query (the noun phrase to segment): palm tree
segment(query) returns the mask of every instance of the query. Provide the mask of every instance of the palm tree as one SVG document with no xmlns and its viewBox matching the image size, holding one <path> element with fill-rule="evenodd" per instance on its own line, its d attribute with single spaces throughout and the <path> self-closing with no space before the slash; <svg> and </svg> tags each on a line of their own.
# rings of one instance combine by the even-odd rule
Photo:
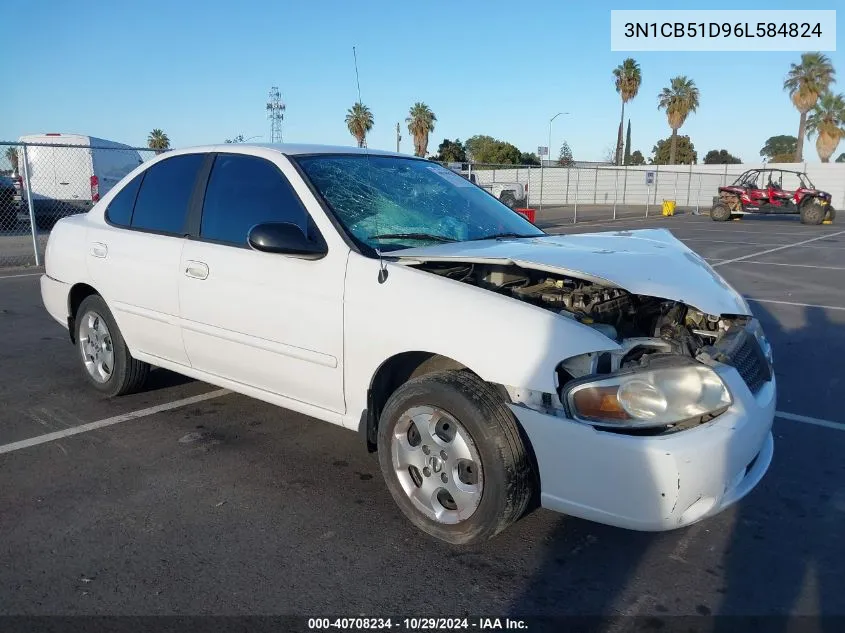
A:
<svg viewBox="0 0 845 633">
<path fill-rule="evenodd" d="M 807 119 L 806 126 L 810 136 L 817 136 L 816 146 L 821 162 L 828 163 L 840 141 L 845 135 L 845 95 L 827 92 L 822 94 Z"/>
<path fill-rule="evenodd" d="M 160 129 L 157 128 L 152 130 L 148 137 L 148 146 L 149 148 L 157 151 L 157 153 L 170 149 L 170 138 Z"/>
<path fill-rule="evenodd" d="M 637 96 L 638 91 L 642 81 L 640 66 L 633 58 L 627 58 L 618 66 L 613 71 L 615 82 L 616 90 L 620 95 L 622 102 L 622 108 L 618 134 L 615 164 L 619 165 L 622 163 L 623 143 L 623 129 L 625 104 Z"/>
<path fill-rule="evenodd" d="M 835 71 L 828 57 L 821 53 L 804 53 L 801 57 L 801 64 L 791 64 L 791 68 L 783 85 L 784 90 L 788 91 L 794 105 L 799 112 L 800 116 L 797 147 L 795 157 L 795 162 L 802 162 L 807 119 L 807 113 L 815 106 L 820 95 L 827 91 L 830 85 L 835 82 Z"/>
<path fill-rule="evenodd" d="M 672 130 L 669 164 L 675 164 L 677 144 L 677 131 L 683 124 L 690 113 L 696 111 L 699 105 L 699 91 L 693 80 L 689 79 L 685 76 L 678 76 L 670 79 L 670 86 L 663 89 L 658 96 L 658 109 L 665 109 L 669 125 Z"/>
<path fill-rule="evenodd" d="M 434 123 L 437 119 L 431 109 L 424 103 L 420 102 L 416 102 L 410 110 L 409 115 L 406 119 L 408 126 L 409 133 L 413 136 L 414 141 L 415 155 L 419 157 L 425 157 L 430 133 L 434 130 Z"/>
<path fill-rule="evenodd" d="M 345 120 L 350 133 L 356 138 L 359 148 L 365 146 L 366 140 L 366 135 L 372 128 L 374 124 L 374 118 L 369 108 L 360 102 L 356 102 L 348 111 Z"/>
<path fill-rule="evenodd" d="M 19 163 L 18 156 L 18 152 L 17 148 L 13 146 L 9 146 L 6 150 L 5 155 L 10 163 L 12 171 L 16 175 L 18 172 Z"/>
</svg>

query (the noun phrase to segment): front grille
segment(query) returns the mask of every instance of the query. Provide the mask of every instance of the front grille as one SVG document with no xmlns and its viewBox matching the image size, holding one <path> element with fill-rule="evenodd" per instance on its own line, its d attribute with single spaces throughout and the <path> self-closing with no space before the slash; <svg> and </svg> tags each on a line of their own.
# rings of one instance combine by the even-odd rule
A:
<svg viewBox="0 0 845 633">
<path fill-rule="evenodd" d="M 715 359 L 736 368 L 751 392 L 756 394 L 767 381 L 771 380 L 771 367 L 756 337 L 744 328 L 731 328 L 716 346 L 718 353 Z"/>
</svg>

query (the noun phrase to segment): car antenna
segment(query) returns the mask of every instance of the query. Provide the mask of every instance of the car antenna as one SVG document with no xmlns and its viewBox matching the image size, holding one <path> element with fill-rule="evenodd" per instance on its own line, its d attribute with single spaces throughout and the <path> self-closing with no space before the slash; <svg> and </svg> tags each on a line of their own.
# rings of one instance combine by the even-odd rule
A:
<svg viewBox="0 0 845 633">
<path fill-rule="evenodd" d="M 374 248 L 379 258 L 379 266 L 378 281 L 381 285 L 387 280 L 388 272 L 380 248 Z M 353 54 L 358 100 L 358 104 L 362 104 L 361 96 L 356 47 L 353 45 Z M 368 176 L 371 176 L 371 167 L 368 149 L 365 138 L 364 147 L 368 170 Z M 378 235 L 378 213 L 375 217 L 376 226 L 375 231 Z"/>
</svg>

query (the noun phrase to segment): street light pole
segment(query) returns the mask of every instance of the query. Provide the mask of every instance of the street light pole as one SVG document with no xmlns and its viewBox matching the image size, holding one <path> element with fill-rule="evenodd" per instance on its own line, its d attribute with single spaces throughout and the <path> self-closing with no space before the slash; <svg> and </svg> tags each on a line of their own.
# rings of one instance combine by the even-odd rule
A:
<svg viewBox="0 0 845 633">
<path fill-rule="evenodd" d="M 552 123 L 557 117 L 563 115 L 568 115 L 568 112 L 560 112 L 549 119 L 549 130 L 547 150 L 546 155 L 550 156 L 551 143 Z M 543 193 L 544 171 L 544 162 L 542 156 L 540 157 L 541 163 L 541 172 L 540 195 L 539 211 L 542 213 L 543 207 Z"/>
</svg>

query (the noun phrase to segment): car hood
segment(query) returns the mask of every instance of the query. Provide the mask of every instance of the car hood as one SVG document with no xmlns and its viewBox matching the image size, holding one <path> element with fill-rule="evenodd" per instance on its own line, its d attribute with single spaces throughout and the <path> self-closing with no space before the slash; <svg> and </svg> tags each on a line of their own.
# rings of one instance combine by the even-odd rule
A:
<svg viewBox="0 0 845 633">
<path fill-rule="evenodd" d="M 527 268 L 567 275 L 606 285 L 619 287 L 632 293 L 681 302 L 712 315 L 751 315 L 748 304 L 705 260 L 677 239 L 666 228 L 565 235 L 548 235 L 534 238 L 496 239 L 441 244 L 392 252 L 389 257 L 396 257 L 403 263 L 447 261 L 494 264 L 512 264 Z"/>
</svg>

